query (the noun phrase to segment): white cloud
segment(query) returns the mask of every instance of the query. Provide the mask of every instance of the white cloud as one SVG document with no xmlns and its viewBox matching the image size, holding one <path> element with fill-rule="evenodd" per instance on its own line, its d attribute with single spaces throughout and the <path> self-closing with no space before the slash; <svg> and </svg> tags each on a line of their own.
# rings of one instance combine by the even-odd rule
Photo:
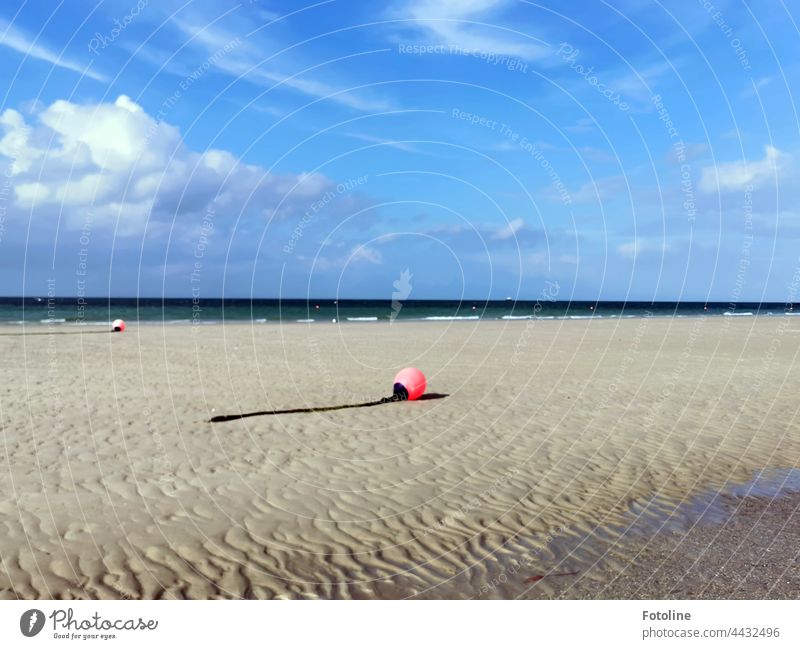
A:
<svg viewBox="0 0 800 649">
<path fill-rule="evenodd" d="M 765 150 L 765 155 L 763 159 L 754 161 L 736 161 L 702 168 L 699 183 L 699 189 L 707 193 L 740 191 L 749 186 L 755 189 L 770 181 L 777 182 L 778 175 L 788 159 L 788 155 L 770 145 L 766 145 Z"/>
<path fill-rule="evenodd" d="M 88 66 L 82 66 L 77 63 L 65 58 L 61 54 L 54 52 L 45 46 L 36 42 L 39 38 L 33 38 L 0 17 L 0 45 L 7 47 L 27 56 L 50 63 L 55 66 L 75 72 L 107 84 L 108 78 L 90 70 Z"/>
<path fill-rule="evenodd" d="M 457 46 L 467 51 L 501 54 L 520 57 L 526 59 L 539 59 L 551 54 L 551 49 L 539 41 L 525 40 L 521 35 L 515 37 L 510 31 L 492 28 L 491 12 L 509 4 L 506 0 L 413 0 L 398 8 L 396 15 L 403 18 L 411 17 L 427 36 L 436 40 L 438 44 Z M 480 23 L 486 21 L 486 25 L 473 23 Z"/>
<path fill-rule="evenodd" d="M 364 246 L 360 246 L 353 249 L 350 256 L 350 262 L 355 263 L 361 261 L 377 265 L 381 264 L 383 260 L 381 252 L 375 249 Z"/>
<path fill-rule="evenodd" d="M 271 213 L 280 205 L 280 216 L 304 210 L 335 184 L 320 174 L 279 175 L 268 173 L 261 167 L 244 163 L 228 151 L 211 149 L 204 152 L 191 151 L 183 144 L 178 127 L 158 122 L 124 94 L 113 103 L 79 104 L 59 100 L 39 110 L 30 125 L 17 111 L 9 109 L 0 114 L 0 156 L 12 160 L 13 184 L 16 206 L 41 218 L 63 212 L 67 225 L 82 223 L 87 211 L 91 209 L 97 224 L 119 220 L 122 235 L 139 230 L 148 219 L 164 220 L 190 213 L 202 213 L 211 202 L 234 216 L 247 209 Z"/>
<path fill-rule="evenodd" d="M 613 176 L 611 177 L 594 179 L 585 183 L 576 191 L 571 194 L 572 200 L 576 203 L 586 203 L 601 202 L 619 196 L 621 192 L 626 196 L 628 191 L 624 176 Z M 552 190 L 550 192 L 554 199 L 560 198 L 560 194 Z"/>
<path fill-rule="evenodd" d="M 496 232 L 492 236 L 493 239 L 504 240 L 515 236 L 525 224 L 523 218 L 518 218 L 511 221 Z"/>
<path fill-rule="evenodd" d="M 643 253 L 657 252 L 656 253 L 662 254 L 671 248 L 664 240 L 647 239 L 640 237 L 617 246 L 617 251 L 620 256 L 631 259 L 635 259 Z"/>
</svg>

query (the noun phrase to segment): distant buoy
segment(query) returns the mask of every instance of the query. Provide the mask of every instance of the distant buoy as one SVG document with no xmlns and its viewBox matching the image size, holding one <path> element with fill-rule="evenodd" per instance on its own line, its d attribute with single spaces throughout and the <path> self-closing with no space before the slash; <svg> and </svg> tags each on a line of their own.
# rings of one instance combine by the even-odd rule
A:
<svg viewBox="0 0 800 649">
<path fill-rule="evenodd" d="M 426 387 L 426 380 L 424 375 L 419 369 L 413 368 L 407 368 L 400 370 L 394 379 L 394 395 L 400 395 L 401 399 L 416 400 L 424 394 Z"/>
<path fill-rule="evenodd" d="M 112 330 L 115 332 L 123 332 L 126 328 L 126 323 L 121 319 L 117 319 L 112 322 Z"/>
<path fill-rule="evenodd" d="M 332 320 L 332 323 L 336 323 L 337 321 L 336 317 L 335 319 L 334 317 Z"/>
</svg>

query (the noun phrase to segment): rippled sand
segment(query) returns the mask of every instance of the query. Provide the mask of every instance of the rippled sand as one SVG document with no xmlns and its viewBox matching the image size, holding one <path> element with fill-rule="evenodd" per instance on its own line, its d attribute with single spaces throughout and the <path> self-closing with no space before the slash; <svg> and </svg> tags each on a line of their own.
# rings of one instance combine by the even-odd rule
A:
<svg viewBox="0 0 800 649">
<path fill-rule="evenodd" d="M 797 467 L 800 451 L 798 420 L 800 317 L 728 318 L 686 319 L 404 323 L 133 327 L 123 334 L 22 336 L 9 327 L 0 331 L 0 424 L 3 434 L 0 480 L 0 596 L 8 598 L 311 597 L 333 598 L 408 597 L 569 597 L 571 582 L 582 597 L 611 570 L 625 571 L 624 553 L 608 551 L 645 530 L 655 531 L 672 518 L 675 504 L 728 482 L 744 482 L 763 467 Z M 328 412 L 255 417 L 224 423 L 207 423 L 211 416 L 261 410 L 321 406 L 373 400 L 390 393 L 393 373 L 405 364 L 419 366 L 429 377 L 429 391 L 447 398 Z"/>
</svg>

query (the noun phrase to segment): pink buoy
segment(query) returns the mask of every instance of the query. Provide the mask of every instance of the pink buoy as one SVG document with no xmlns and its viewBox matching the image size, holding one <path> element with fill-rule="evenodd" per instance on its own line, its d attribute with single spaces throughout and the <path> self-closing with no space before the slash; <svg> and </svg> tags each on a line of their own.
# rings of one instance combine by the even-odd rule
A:
<svg viewBox="0 0 800 649">
<path fill-rule="evenodd" d="M 424 375 L 419 369 L 413 368 L 406 368 L 399 371 L 394 380 L 394 393 L 402 396 L 405 392 L 408 400 L 416 400 L 424 394 L 426 387 L 426 380 Z"/>
<path fill-rule="evenodd" d="M 117 319 L 112 322 L 112 330 L 115 332 L 123 332 L 126 327 L 126 323 L 121 319 Z"/>
</svg>

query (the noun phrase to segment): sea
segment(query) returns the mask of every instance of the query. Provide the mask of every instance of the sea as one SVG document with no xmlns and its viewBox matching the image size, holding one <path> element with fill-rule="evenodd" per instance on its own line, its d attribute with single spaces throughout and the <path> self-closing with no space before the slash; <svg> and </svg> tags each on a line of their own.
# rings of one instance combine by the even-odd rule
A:
<svg viewBox="0 0 800 649">
<path fill-rule="evenodd" d="M 0 325 L 109 326 L 113 320 L 120 318 L 131 324 L 194 324 L 199 325 L 240 322 L 249 323 L 328 323 L 418 321 L 450 321 L 558 319 L 599 319 L 659 317 L 678 318 L 702 316 L 719 317 L 750 317 L 800 314 L 800 304 L 759 303 L 599 301 L 499 300 L 407 300 L 403 301 L 339 299 L 214 299 L 168 298 L 96 298 L 0 297 Z"/>
</svg>

